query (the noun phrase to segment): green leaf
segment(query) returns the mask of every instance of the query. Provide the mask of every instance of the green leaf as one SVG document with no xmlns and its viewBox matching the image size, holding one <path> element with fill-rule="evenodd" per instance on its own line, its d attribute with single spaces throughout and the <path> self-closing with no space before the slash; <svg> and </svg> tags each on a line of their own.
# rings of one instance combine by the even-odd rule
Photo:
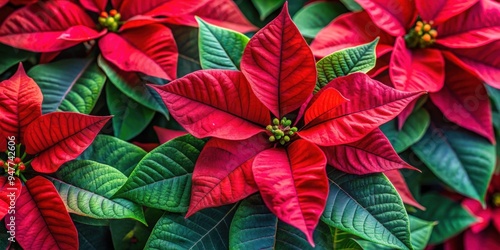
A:
<svg viewBox="0 0 500 250">
<path fill-rule="evenodd" d="M 4 73 L 6 70 L 20 62 L 27 60 L 28 58 L 34 54 L 34 53 L 27 51 L 22 50 L 5 45 L 1 44 L 0 45 L 0 53 L 1 57 L 0 64 L 0 74 Z"/>
<path fill-rule="evenodd" d="M 260 15 L 260 19 L 263 20 L 270 14 L 282 6 L 285 2 L 285 0 L 252 0 L 252 2 L 258 11 Z"/>
<path fill-rule="evenodd" d="M 137 73 L 120 71 L 116 68 L 107 62 L 100 55 L 98 58 L 98 63 L 99 67 L 103 70 L 108 77 L 111 83 L 121 91 L 132 99 L 151 109 L 159 112 L 163 114 L 168 117 L 168 111 L 165 106 L 162 100 L 158 97 L 156 92 L 149 89 L 146 85 L 146 81 L 140 78 L 140 77 Z"/>
<path fill-rule="evenodd" d="M 358 237 L 347 232 L 341 230 L 337 228 L 332 228 L 331 231 L 332 231 L 333 243 L 333 249 L 335 250 L 340 249 L 357 250 L 361 250 L 363 249 L 357 241 Z"/>
<path fill-rule="evenodd" d="M 238 32 L 212 25 L 205 22 L 201 19 L 197 17 L 197 19 L 199 26 L 199 47 L 201 66 L 204 69 L 231 69 L 238 70 L 243 52 L 249 40 L 249 38 Z"/>
<path fill-rule="evenodd" d="M 417 218 L 413 216 L 409 216 L 410 220 L 411 234 L 411 242 L 414 249 L 425 249 L 425 248 L 430 237 L 432 232 L 432 230 L 436 223 L 434 222 L 428 222 Z M 392 248 L 374 243 L 366 240 L 353 239 L 362 249 L 370 250 L 368 249 L 381 250 L 388 250 L 392 249 Z M 337 248 L 340 249 L 346 249 L 344 248 Z"/>
<path fill-rule="evenodd" d="M 415 216 L 424 220 L 437 222 L 437 224 L 432 232 L 429 242 L 431 244 L 437 244 L 441 243 L 469 227 L 472 223 L 476 222 L 476 218 L 465 209 L 464 209 L 460 203 L 455 202 L 444 196 L 434 193 L 429 193 L 422 196 L 420 203 L 427 208 L 425 211 L 418 211 Z"/>
<path fill-rule="evenodd" d="M 256 194 L 244 200 L 238 208 L 231 223 L 230 231 L 229 244 L 230 249 L 288 249 L 326 249 L 333 244 L 329 227 L 323 223 L 319 223 L 314 234 L 314 240 L 317 248 L 312 248 L 309 244 L 303 233 L 299 230 L 287 224 L 282 222 L 269 210 L 261 199 L 260 195 Z"/>
<path fill-rule="evenodd" d="M 400 153 L 404 151 L 423 137 L 426 131 L 430 124 L 430 116 L 428 112 L 424 109 L 420 109 L 413 112 L 408 118 L 403 126 L 402 130 L 398 130 L 397 119 L 392 120 L 389 122 L 381 126 L 380 128 L 390 141 L 396 151 L 396 152 Z"/>
<path fill-rule="evenodd" d="M 429 168 L 437 177 L 456 191 L 464 195 L 478 200 L 483 203 L 485 198 L 487 187 L 493 173 L 496 158 L 495 155 L 495 147 L 482 137 L 459 127 L 451 128 L 438 128 L 432 122 L 421 140 L 412 146 L 414 152 Z"/>
<path fill-rule="evenodd" d="M 193 72 L 197 70 L 202 70 L 199 57 L 198 38 L 198 29 L 189 27 L 182 27 L 173 27 L 172 31 L 178 47 L 178 51 L 179 55 L 178 60 L 177 76 L 179 78 Z"/>
<path fill-rule="evenodd" d="M 86 114 L 90 114 L 98 99 L 107 76 L 101 71 L 95 62 L 95 58 L 87 58 L 85 59 L 69 59 L 58 61 L 53 63 L 37 65 L 28 71 L 28 75 L 34 79 L 41 89 L 43 95 L 42 112 L 47 113 L 57 111 L 72 111 Z"/>
<path fill-rule="evenodd" d="M 147 241 L 145 249 L 228 249 L 228 245 L 229 226 L 235 209 L 238 205 L 234 205 L 205 209 L 196 213 L 187 219 L 181 215 L 167 212 L 162 216 L 153 229 L 151 235 Z"/>
<path fill-rule="evenodd" d="M 134 168 L 146 154 L 146 151 L 135 145 L 119 139 L 115 137 L 107 135 L 98 135 L 93 142 L 78 158 L 81 160 L 90 160 L 111 166 L 121 171 L 126 176 L 130 175 Z"/>
<path fill-rule="evenodd" d="M 321 219 L 329 225 L 373 242 L 399 249 L 411 249 L 410 236 L 410 228 L 408 216 L 400 197 L 394 187 L 387 178 L 382 174 L 378 174 L 364 175 L 360 176 L 347 174 L 328 166 L 329 170 L 328 174 L 330 185 L 330 189 L 326 206 Z"/>
<path fill-rule="evenodd" d="M 349 10 L 354 12 L 355 11 L 360 11 L 364 9 L 354 0 L 340 0 Z"/>
<path fill-rule="evenodd" d="M 315 88 L 315 92 L 319 91 L 323 87 L 335 78 L 357 72 L 361 72 L 365 73 L 371 70 L 375 66 L 376 60 L 375 48 L 380 38 L 376 38 L 375 40 L 369 43 L 341 50 L 331 54 L 318 61 L 316 65 L 318 73 L 318 81 Z"/>
<path fill-rule="evenodd" d="M 76 222 L 87 225 L 92 226 L 108 226 L 110 222 L 110 220 L 108 219 L 97 219 L 89 217 L 71 213 L 70 216 L 73 221 Z"/>
<path fill-rule="evenodd" d="M 322 29 L 335 18 L 340 15 L 348 11 L 343 4 L 336 2 L 335 3 L 329 2 L 316 2 L 307 5 L 296 13 L 293 18 L 294 23 L 296 24 L 300 31 L 305 37 L 314 38 L 321 29 Z"/>
<path fill-rule="evenodd" d="M 494 106 L 497 111 L 500 111 L 500 89 L 497 89 L 490 86 L 486 84 L 485 85 L 487 92 L 490 97 L 492 101 L 493 106 Z"/>
<path fill-rule="evenodd" d="M 191 178 L 193 169 L 200 152 L 204 145 L 205 141 L 196 138 L 190 135 L 186 135 L 174 139 L 156 148 L 145 156 L 139 163 L 123 186 L 115 195 L 115 197 L 125 198 L 149 207 L 165 210 L 172 212 L 184 212 L 188 210 L 191 187 Z"/>
<path fill-rule="evenodd" d="M 434 227 L 437 223 L 428 221 L 422 220 L 414 216 L 409 216 L 410 220 L 411 240 L 412 244 L 415 249 L 423 249 L 426 247 L 429 240 Z"/>
<path fill-rule="evenodd" d="M 142 132 L 152 120 L 155 114 L 155 111 L 144 106 L 124 94 L 113 85 L 107 83 L 106 88 L 107 103 L 111 115 L 113 115 L 112 122 L 115 136 L 123 140 L 130 140 Z"/>
<path fill-rule="evenodd" d="M 79 249 L 93 250 L 93 249 L 97 250 L 101 250 L 112 249 L 113 247 L 112 243 L 110 239 L 111 237 L 110 232 L 108 227 L 96 226 L 92 226 L 84 224 L 79 223 L 75 223 L 78 233 L 79 245 Z"/>
<path fill-rule="evenodd" d="M 87 160 L 76 160 L 66 163 L 57 173 L 58 179 L 48 177 L 54 184 L 66 206 L 69 212 L 98 219 L 115 219 L 130 218 L 145 223 L 143 212 L 141 206 L 124 199 L 111 199 L 111 197 L 127 180 L 126 176 L 116 169 L 107 165 Z"/>
</svg>

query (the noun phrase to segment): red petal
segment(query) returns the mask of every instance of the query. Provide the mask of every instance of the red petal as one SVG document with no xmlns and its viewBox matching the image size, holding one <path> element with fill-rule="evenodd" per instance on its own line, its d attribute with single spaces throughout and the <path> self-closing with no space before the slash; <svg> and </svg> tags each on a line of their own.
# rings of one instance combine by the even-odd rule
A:
<svg viewBox="0 0 500 250">
<path fill-rule="evenodd" d="M 453 53 L 461 60 L 457 62 L 458 59 L 448 58 L 457 64 L 461 66 L 466 66 L 470 70 L 474 72 L 484 81 L 490 85 L 496 88 L 500 88 L 500 50 L 497 48 L 500 48 L 500 41 L 496 41 L 489 44 L 477 48 L 465 49 L 454 49 Z"/>
<path fill-rule="evenodd" d="M 7 150 L 7 138 L 13 136 L 15 137 L 15 143 L 24 143 L 24 133 L 29 124 L 37 118 L 41 116 L 41 106 L 43 97 L 39 87 L 33 80 L 25 74 L 22 64 L 19 64 L 19 67 L 17 71 L 10 79 L 0 82 L 0 151 L 4 151 Z"/>
<path fill-rule="evenodd" d="M 383 172 L 391 170 L 407 168 L 410 169 L 415 169 L 400 158 L 385 135 L 379 129 L 375 129 L 360 140 L 352 143 L 337 146 L 323 147 L 322 149 L 327 158 L 328 164 L 342 171 L 347 173 L 360 175 L 374 173 Z"/>
<path fill-rule="evenodd" d="M 376 48 L 377 56 L 379 57 L 391 50 L 394 43 L 394 38 L 376 26 L 365 11 L 362 12 L 357 12 L 344 14 L 335 19 L 318 33 L 316 37 L 311 44 L 311 48 L 315 56 L 321 58 L 339 50 L 371 42 L 377 37 L 381 37 Z"/>
<path fill-rule="evenodd" d="M 490 142 L 495 143 L 495 136 L 492 124 L 492 118 L 490 102 L 485 88 L 480 80 L 471 74 L 452 63 L 447 63 L 446 68 L 446 83 L 440 92 L 430 94 L 430 97 L 433 102 L 443 113 L 447 119 L 461 126 L 487 138 Z"/>
<path fill-rule="evenodd" d="M 492 217 L 492 213 L 490 208 L 483 208 L 480 202 L 477 201 L 472 199 L 466 199 L 461 202 L 463 207 L 476 217 L 477 221 L 469 227 L 471 228 L 469 229 L 476 233 L 481 231 L 488 227 L 490 223 L 490 221 Z"/>
<path fill-rule="evenodd" d="M 478 233 L 475 233 L 470 230 L 465 231 L 464 236 L 464 243 L 465 249 L 500 249 L 500 234 L 494 228 L 490 227 Z"/>
<path fill-rule="evenodd" d="M 310 106 L 305 112 L 304 120 L 306 125 L 311 121 L 319 117 L 325 113 L 334 109 L 346 102 L 349 101 L 344 97 L 342 95 L 339 91 L 333 88 L 329 88 L 322 92 L 322 93 Z"/>
<path fill-rule="evenodd" d="M 108 61 L 112 63 L 122 70 L 127 71 L 134 71 L 143 73 L 155 77 L 171 80 L 176 78 L 178 52 L 176 44 L 170 29 L 160 24 L 151 24 L 138 28 L 128 29 L 119 35 L 114 33 L 109 33 L 99 40 L 99 45 L 103 57 Z"/>
<path fill-rule="evenodd" d="M 0 176 L 0 218 L 4 218 L 9 212 L 9 210 L 14 211 L 15 206 L 17 198 L 20 196 L 22 189 L 22 185 L 21 181 L 18 177 L 14 175 L 10 181 L 9 181 L 7 176 Z"/>
<path fill-rule="evenodd" d="M 412 206 L 417 208 L 421 210 L 425 210 L 425 207 L 424 207 L 416 201 L 409 189 L 404 178 L 400 172 L 401 171 L 395 170 L 390 170 L 392 171 L 388 171 L 384 172 L 384 173 L 394 186 L 401 197 L 404 203 Z"/>
<path fill-rule="evenodd" d="M 325 146 L 331 146 L 344 144 L 354 142 L 359 140 L 379 126 L 395 117 L 412 101 L 421 96 L 425 92 L 404 92 L 396 90 L 370 78 L 366 74 L 360 73 L 355 73 L 344 77 L 340 77 L 335 79 L 322 89 L 330 87 L 337 89 L 342 95 L 351 100 L 317 118 L 298 132 L 301 137 L 318 145 Z M 314 96 L 319 96 L 323 89 Z"/>
<path fill-rule="evenodd" d="M 100 32 L 97 31 L 93 29 L 83 25 L 76 25 L 78 26 L 73 26 L 68 29 L 57 38 L 59 39 L 63 39 L 63 40 L 79 42 L 87 41 L 96 39 L 102 36 L 107 33 L 107 29 L 104 29 Z"/>
<path fill-rule="evenodd" d="M 104 117 L 93 116 L 69 112 L 56 112 L 48 114 L 42 116 L 31 123 L 26 130 L 25 134 L 26 146 L 26 152 L 29 154 L 37 154 L 31 164 L 34 170 L 43 173 L 54 173 L 64 163 L 74 159 L 80 155 L 92 142 L 102 128 L 111 117 L 108 116 Z"/>
<path fill-rule="evenodd" d="M 0 0 L 0 8 L 7 4 L 9 1 L 10 0 Z"/>
<path fill-rule="evenodd" d="M 472 48 L 485 45 L 496 40 L 500 39 L 500 3 L 492 1 L 479 1 L 478 3 L 468 10 L 460 14 L 438 26 L 438 35 L 437 43 L 450 48 Z M 450 0 L 449 2 L 459 2 Z M 448 4 L 447 6 L 451 8 Z"/>
<path fill-rule="evenodd" d="M 241 62 L 241 70 L 248 80 L 255 94 L 259 99 L 276 117 L 280 118 L 297 109 L 302 105 L 313 91 L 316 81 L 316 70 L 314 58 L 306 42 L 295 25 L 292 21 L 288 13 L 287 5 L 285 4 L 282 11 L 279 16 L 254 35 L 249 42 L 243 54 Z"/>
<path fill-rule="evenodd" d="M 254 135 L 263 131 L 266 126 L 270 124 L 270 117 L 269 112 L 263 104 L 262 105 L 252 92 L 248 83 L 240 72 L 236 71 L 222 70 L 209 70 L 205 71 L 197 71 L 163 86 L 151 86 L 159 93 L 173 118 L 178 122 L 190 133 L 199 138 L 211 136 L 231 140 L 240 140 L 249 138 Z"/>
<path fill-rule="evenodd" d="M 280 220 L 297 228 L 305 234 L 310 244 L 314 246 L 312 235 L 325 206 L 328 193 L 328 181 L 325 169 L 326 160 L 324 155 L 320 149 L 315 145 L 304 140 L 297 140 L 290 144 L 286 150 L 281 148 L 274 148 L 266 150 L 257 155 L 253 164 L 253 175 L 264 201 L 267 206 Z"/>
<path fill-rule="evenodd" d="M 405 123 L 408 118 L 412 113 L 418 100 L 418 99 L 413 100 L 415 101 L 410 102 L 404 110 L 399 114 L 397 118 L 398 120 L 398 130 L 402 130 L 403 127 Z"/>
<path fill-rule="evenodd" d="M 213 138 L 205 145 L 198 159 L 193 173 L 192 182 L 191 200 L 189 210 L 186 216 L 187 217 L 204 208 L 221 206 L 236 202 L 258 191 L 252 172 L 252 165 L 257 154 L 272 146 L 263 135 L 257 135 L 243 141 L 230 141 Z"/>
<path fill-rule="evenodd" d="M 444 60 L 440 51 L 433 49 L 425 49 L 413 50 L 407 49 L 403 37 L 398 37 L 392 55 L 390 65 L 390 76 L 395 88 L 404 91 L 424 91 L 435 92 L 440 90 L 444 83 Z"/>
<path fill-rule="evenodd" d="M 119 32 L 122 32 L 128 29 L 136 28 L 147 25 L 156 23 L 160 23 L 160 22 L 165 19 L 154 18 L 149 16 L 144 16 L 140 15 L 142 16 L 134 16 L 133 18 L 129 19 L 120 27 Z"/>
<path fill-rule="evenodd" d="M 190 14 L 182 16 L 172 17 L 167 18 L 166 22 L 173 24 L 184 25 L 195 27 L 198 27 L 198 24 L 194 17 L 197 16 L 201 18 L 205 21 L 212 24 L 245 33 L 257 30 L 255 26 L 247 20 L 236 4 L 231 0 L 219 0 L 217 1 L 209 1 Z"/>
<path fill-rule="evenodd" d="M 408 0 L 357 0 L 356 2 L 360 4 L 368 13 L 377 26 L 394 36 L 402 36 L 406 33 L 407 29 L 413 25 L 417 13 L 413 2 Z"/>
<path fill-rule="evenodd" d="M 187 134 L 187 132 L 183 131 L 167 129 L 168 128 L 164 128 L 157 126 L 153 126 L 153 128 L 155 131 L 159 140 L 160 144 L 166 143 L 166 142 L 178 137 L 182 136 Z"/>
<path fill-rule="evenodd" d="M 162 16 L 179 16 L 187 14 L 195 10 L 209 0 L 184 0 L 180 1 L 172 0 L 144 0 L 140 1 L 134 0 L 123 0 L 119 7 L 119 12 L 122 16 L 123 20 L 127 20 L 137 15 Z"/>
<path fill-rule="evenodd" d="M 416 7 L 420 16 L 425 22 L 434 21 L 434 25 L 438 25 L 451 18 L 463 12 L 468 9 L 480 0 L 435 0 L 431 2 L 427 0 L 415 0 Z"/>
<path fill-rule="evenodd" d="M 79 0 L 81 5 L 85 7 L 86 9 L 94 12 L 98 12 L 105 11 L 108 0 Z"/>
<path fill-rule="evenodd" d="M 47 52 L 41 53 L 40 57 L 39 64 L 45 64 L 50 62 L 56 58 L 61 52 L 62 51 L 59 51 L 55 52 Z"/>
<path fill-rule="evenodd" d="M 78 44 L 77 42 L 63 40 L 57 38 L 72 26 L 82 25 L 90 27 L 95 27 L 94 21 L 77 5 L 69 1 L 40 1 L 36 4 L 33 4 L 18 10 L 12 14 L 4 21 L 0 27 L 0 42 L 17 48 L 38 52 L 52 52 L 62 50 Z"/>
<path fill-rule="evenodd" d="M 63 250 L 74 249 L 78 249 L 78 233 L 69 215 L 63 202 L 53 184 L 48 180 L 42 177 L 38 176 L 27 181 L 16 204 L 15 223 L 16 239 L 23 249 L 59 249 Z M 10 220 L 6 220 L 5 223 L 8 229 Z"/>
</svg>

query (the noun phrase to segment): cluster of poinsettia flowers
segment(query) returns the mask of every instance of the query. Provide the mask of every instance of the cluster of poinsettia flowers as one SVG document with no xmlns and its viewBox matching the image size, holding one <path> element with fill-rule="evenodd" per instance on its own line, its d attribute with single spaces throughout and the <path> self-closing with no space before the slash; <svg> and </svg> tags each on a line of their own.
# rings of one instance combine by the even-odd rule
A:
<svg viewBox="0 0 500 250">
<path fill-rule="evenodd" d="M 497 54 L 500 41 L 500 4 L 493 0 L 435 1 L 431 3 L 425 0 L 405 1 L 389 0 L 385 1 L 367 0 L 358 0 L 364 11 L 345 14 L 337 18 L 322 30 L 311 44 L 314 54 L 319 57 L 323 57 L 336 50 L 369 42 L 376 37 L 381 37 L 377 49 L 377 68 L 372 71 L 371 75 L 396 89 L 408 91 L 428 91 L 430 99 L 434 105 L 438 107 L 447 119 L 486 138 L 491 142 L 495 143 L 490 105 L 483 82 L 496 88 L 500 87 L 500 62 Z M 414 101 L 399 117 L 399 127 L 403 127 L 405 121 L 415 105 Z"/>
<path fill-rule="evenodd" d="M 176 79 L 178 53 L 174 37 L 170 29 L 166 24 L 175 25 L 198 26 L 194 16 L 199 16 L 212 23 L 243 32 L 251 31 L 256 29 L 243 15 L 232 0 L 215 1 L 201 0 L 171 1 L 152 0 L 144 1 L 122 0 L 82 0 L 78 3 L 68 0 L 51 0 L 37 2 L 16 10 L 7 17 L 0 26 L 0 42 L 17 48 L 35 52 L 42 52 L 42 61 L 50 61 L 63 50 L 84 42 L 98 40 L 98 44 L 102 57 L 124 72 L 139 72 L 143 74 L 168 80 Z M 91 12 L 100 13 L 94 21 Z"/>
<path fill-rule="evenodd" d="M 207 70 L 197 71 L 163 86 L 153 86 L 162 97 L 172 116 L 190 133 L 199 138 L 211 137 L 197 160 L 192 179 L 192 191 L 188 216 L 204 208 L 219 206 L 236 202 L 258 191 L 269 209 L 281 220 L 301 230 L 313 245 L 312 235 L 325 206 L 329 187 L 326 171 L 327 164 L 348 173 L 365 174 L 411 167 L 399 158 L 378 126 L 394 118 L 411 102 L 426 92 L 421 91 L 409 92 L 398 91 L 370 78 L 362 73 L 356 73 L 333 80 L 313 96 L 317 75 L 314 57 L 309 47 L 292 21 L 285 6 L 280 15 L 252 37 L 246 47 L 241 60 L 241 70 Z"/>
<path fill-rule="evenodd" d="M 78 234 L 66 208 L 56 189 L 50 180 L 46 179 L 42 175 L 56 172 L 62 164 L 78 157 L 92 142 L 102 128 L 111 117 L 99 117 L 70 112 L 56 112 L 42 115 L 42 93 L 36 83 L 26 75 L 21 64 L 17 72 L 10 79 L 0 82 L 0 151 L 6 152 L 7 159 L 1 160 L 6 175 L 0 176 L 0 218 L 8 214 L 15 219 L 5 219 L 6 226 L 15 238 L 24 249 L 49 249 L 57 246 L 62 249 L 75 249 L 78 245 Z M 23 233 L 15 234 L 16 230 Z M 15 229 L 10 229 L 13 224 Z"/>
</svg>

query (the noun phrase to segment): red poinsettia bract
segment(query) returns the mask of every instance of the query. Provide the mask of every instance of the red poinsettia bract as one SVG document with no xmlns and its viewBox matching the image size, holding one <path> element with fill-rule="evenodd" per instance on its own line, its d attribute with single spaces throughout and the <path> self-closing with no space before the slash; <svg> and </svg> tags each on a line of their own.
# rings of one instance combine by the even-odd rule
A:
<svg viewBox="0 0 500 250">
<path fill-rule="evenodd" d="M 56 112 L 42 115 L 41 108 L 43 96 L 37 84 L 25 74 L 22 64 L 18 70 L 10 79 L 0 82 L 0 151 L 6 151 L 8 159 L 1 160 L 1 164 L 5 170 L 5 174 L 0 179 L 1 186 L 0 211 L 0 216 L 4 217 L 8 212 L 5 222 L 8 231 L 15 223 L 15 239 L 25 249 L 78 249 L 78 237 L 77 232 L 63 202 L 51 181 L 39 176 L 26 180 L 27 176 L 37 175 L 41 173 L 54 173 L 64 163 L 74 159 L 86 149 L 92 142 L 97 134 L 110 118 L 93 116 L 69 112 Z M 15 193 L 16 199 L 10 197 L 11 192 Z M 25 183 L 25 188 L 21 184 L 21 178 Z"/>
<path fill-rule="evenodd" d="M 471 225 L 464 233 L 445 242 L 445 249 L 500 249 L 500 174 L 494 174 L 488 188 L 486 198 L 486 205 L 484 208 L 479 201 L 467 198 L 461 204 L 477 217 L 477 222 Z"/>
<path fill-rule="evenodd" d="M 400 159 L 378 127 L 393 118 L 410 102 L 420 96 L 424 92 L 404 92 L 392 89 L 359 73 L 335 79 L 312 97 L 317 75 L 313 54 L 290 17 L 285 6 L 280 15 L 252 37 L 243 54 L 241 62 L 241 71 L 223 70 L 204 70 L 195 72 L 164 86 L 152 86 L 161 95 L 171 114 L 187 131 L 199 138 L 211 137 L 198 158 L 192 178 L 192 192 L 188 217 L 200 209 L 234 203 L 259 190 L 266 205 L 279 219 L 300 229 L 313 245 L 312 234 L 324 209 L 329 187 L 325 167 L 327 163 L 349 173 L 362 174 L 411 167 Z"/>
<path fill-rule="evenodd" d="M 196 26 L 194 16 L 199 15 L 214 23 L 245 32 L 255 29 L 245 18 L 234 3 L 230 0 L 219 1 L 195 0 L 176 1 L 172 0 L 149 0 L 145 1 L 125 0 L 118 0 L 110 1 L 113 9 L 106 11 L 108 0 L 80 0 L 81 4 L 90 11 L 101 13 L 95 23 L 84 9 L 71 1 L 65 0 L 49 0 L 28 6 L 17 11 L 8 17 L 0 27 L 0 42 L 21 49 L 37 52 L 58 52 L 82 42 L 100 38 L 98 44 L 104 58 L 123 71 L 140 72 L 150 76 L 171 80 L 176 78 L 178 52 L 174 38 L 170 29 L 161 23 Z"/>
<path fill-rule="evenodd" d="M 339 49 L 372 41 L 378 35 L 380 39 L 377 49 L 377 56 L 385 60 L 380 60 L 377 73 L 388 67 L 390 81 L 397 90 L 416 91 L 425 90 L 430 92 L 430 98 L 449 120 L 461 126 L 487 138 L 493 143 L 495 142 L 489 101 L 482 80 L 496 88 L 500 88 L 500 63 L 497 52 L 500 45 L 500 4 L 491 0 L 438 1 L 416 0 L 391 0 L 387 1 L 373 0 L 359 0 L 358 2 L 366 11 L 345 14 L 336 19 L 321 31 L 311 45 L 316 56 L 321 57 Z M 415 103 L 412 103 L 400 119 L 400 128 L 411 111 Z"/>
</svg>

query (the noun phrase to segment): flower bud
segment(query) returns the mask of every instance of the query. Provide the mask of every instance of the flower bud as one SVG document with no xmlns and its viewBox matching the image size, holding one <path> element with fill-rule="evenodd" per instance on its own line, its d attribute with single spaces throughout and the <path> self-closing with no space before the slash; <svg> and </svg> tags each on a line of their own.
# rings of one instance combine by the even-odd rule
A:
<svg viewBox="0 0 500 250">
<path fill-rule="evenodd" d="M 100 17 L 107 18 L 108 17 L 108 13 L 104 11 L 100 13 Z"/>
<path fill-rule="evenodd" d="M 119 21 L 121 19 L 121 15 L 122 14 L 118 13 L 115 15 L 114 16 L 115 21 Z"/>
<path fill-rule="evenodd" d="M 22 160 L 18 157 L 17 156 L 14 160 L 15 165 L 16 164 L 19 164 L 21 161 Z"/>
<path fill-rule="evenodd" d="M 109 14 L 113 17 L 118 13 L 116 9 L 113 9 L 109 11 Z"/>
<path fill-rule="evenodd" d="M 427 32 L 431 30 L 431 26 L 429 24 L 425 24 L 423 27 L 423 29 L 426 33 Z"/>
<path fill-rule="evenodd" d="M 273 130 L 273 127 L 270 125 L 269 124 L 266 128 L 266 130 L 271 131 Z"/>
<path fill-rule="evenodd" d="M 297 127 L 292 127 L 290 130 L 290 131 L 295 132 L 299 131 L 298 130 Z"/>
<path fill-rule="evenodd" d="M 273 120 L 273 124 L 275 125 L 279 125 L 280 122 L 278 118 L 274 118 Z"/>
<path fill-rule="evenodd" d="M 114 18 L 110 17 L 109 16 L 106 20 L 106 25 L 110 25 L 109 26 L 113 24 L 114 22 L 115 24 L 115 22 Z"/>
<path fill-rule="evenodd" d="M 274 136 L 270 136 L 269 139 L 270 142 L 274 142 L 276 139 Z"/>
<path fill-rule="evenodd" d="M 280 135 L 276 135 L 275 138 L 279 140 L 279 138 L 280 140 L 282 136 Z"/>
<path fill-rule="evenodd" d="M 429 34 L 425 34 L 422 36 L 422 40 L 425 42 L 430 42 L 431 40 L 431 36 Z"/>
<path fill-rule="evenodd" d="M 26 168 L 24 164 L 20 164 L 18 168 L 19 168 L 20 171 L 24 171 Z"/>
<path fill-rule="evenodd" d="M 105 26 L 106 22 L 106 18 L 104 17 L 99 17 L 98 20 L 99 24 L 102 24 L 100 25 Z"/>
<path fill-rule="evenodd" d="M 290 137 L 289 136 L 285 136 L 283 137 L 284 141 L 289 142 L 290 141 Z"/>
<path fill-rule="evenodd" d="M 438 33 L 437 32 L 437 31 L 433 29 L 428 32 L 429 34 L 432 38 L 436 38 Z"/>
</svg>

